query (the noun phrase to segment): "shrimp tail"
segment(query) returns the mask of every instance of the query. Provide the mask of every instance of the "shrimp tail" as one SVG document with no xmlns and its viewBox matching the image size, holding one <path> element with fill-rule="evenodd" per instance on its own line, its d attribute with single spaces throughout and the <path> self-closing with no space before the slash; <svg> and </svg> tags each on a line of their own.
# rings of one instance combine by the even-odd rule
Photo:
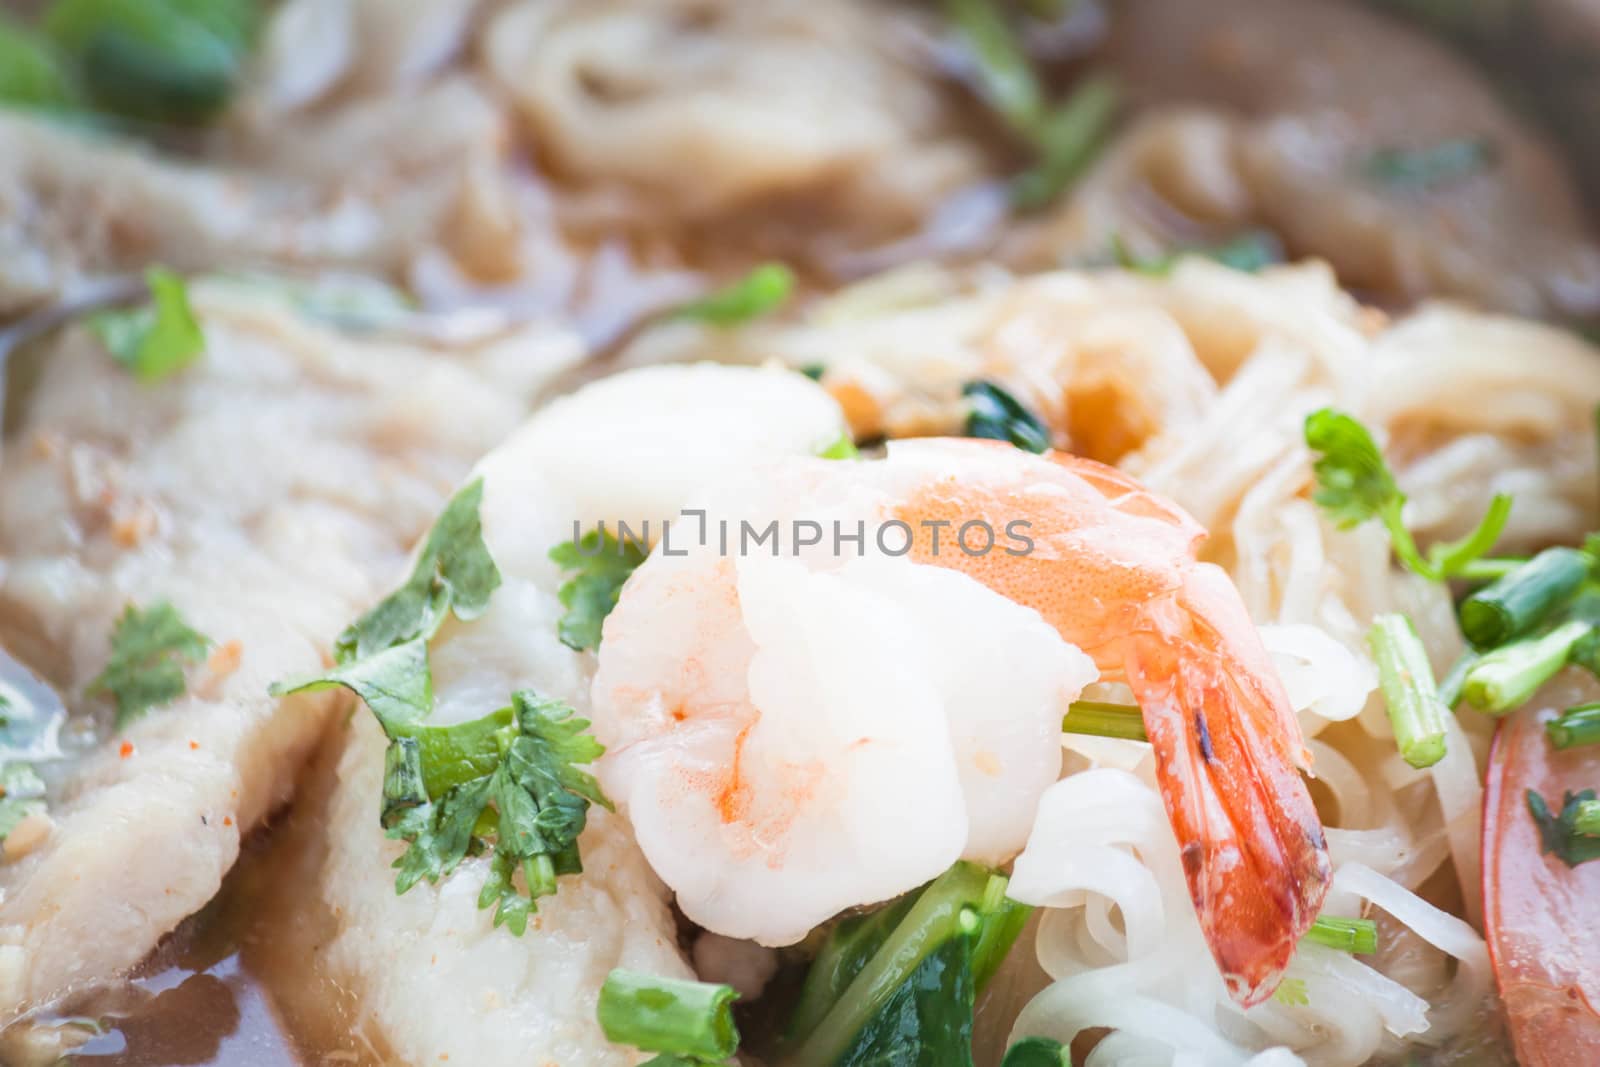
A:
<svg viewBox="0 0 1600 1067">
<path fill-rule="evenodd" d="M 1286 696 L 1225 573 L 1204 563 L 1193 569 L 1178 597 L 1126 640 L 1122 667 L 1138 701 L 1155 754 L 1160 792 L 1179 843 L 1186 879 L 1207 941 L 1234 1000 L 1246 1007 L 1264 1000 L 1276 987 L 1302 935 L 1314 921 L 1330 883 L 1331 869 L 1321 822 L 1295 765 L 1303 762 L 1304 744 Z"/>
</svg>

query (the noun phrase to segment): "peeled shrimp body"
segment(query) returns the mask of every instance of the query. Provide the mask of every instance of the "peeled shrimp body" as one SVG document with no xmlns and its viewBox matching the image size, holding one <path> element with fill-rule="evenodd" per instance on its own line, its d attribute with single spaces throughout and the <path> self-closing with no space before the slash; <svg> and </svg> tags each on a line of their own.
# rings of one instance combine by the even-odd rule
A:
<svg viewBox="0 0 1600 1067">
<path fill-rule="evenodd" d="M 1205 531 L 1183 512 L 1113 469 L 1065 455 L 1036 456 L 991 441 L 896 441 L 883 462 L 785 461 L 705 499 L 701 535 L 656 551 L 631 577 L 605 627 L 593 693 L 594 727 L 609 750 L 600 769 L 607 791 L 629 811 L 645 855 L 690 918 L 719 934 L 787 945 L 841 909 L 885 900 L 923 883 L 960 857 L 1001 864 L 1022 848 L 1041 793 L 1060 776 L 1060 718 L 1096 675 L 1132 687 L 1157 756 L 1159 783 L 1203 930 L 1232 996 L 1248 1005 L 1270 993 L 1326 893 L 1330 871 L 1321 825 L 1295 766 L 1309 760 L 1289 703 L 1231 581 L 1195 556 Z M 777 539 L 757 544 L 739 534 L 777 520 Z"/>
</svg>

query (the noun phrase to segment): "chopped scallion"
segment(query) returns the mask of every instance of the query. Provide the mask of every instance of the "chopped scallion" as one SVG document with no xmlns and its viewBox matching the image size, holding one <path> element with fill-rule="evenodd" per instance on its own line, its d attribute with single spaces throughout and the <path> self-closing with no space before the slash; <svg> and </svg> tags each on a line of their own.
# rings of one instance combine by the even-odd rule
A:
<svg viewBox="0 0 1600 1067">
<path fill-rule="evenodd" d="M 1594 567 L 1595 560 L 1583 551 L 1564 547 L 1546 549 L 1523 565 L 1466 598 L 1459 608 L 1460 625 L 1468 640 L 1480 648 L 1491 648 L 1530 631 L 1542 623 L 1577 591 Z"/>
<path fill-rule="evenodd" d="M 1377 931 L 1375 921 L 1367 919 L 1319 916 L 1305 934 L 1305 939 L 1338 950 L 1360 954 L 1374 954 L 1377 949 Z"/>
<path fill-rule="evenodd" d="M 1449 713 L 1437 690 L 1426 652 L 1409 618 L 1401 614 L 1385 614 L 1377 617 L 1367 634 L 1367 643 L 1378 667 L 1380 684 L 1386 703 L 1397 746 L 1404 760 L 1413 767 L 1424 768 L 1436 763 L 1446 755 L 1446 717 Z"/>
<path fill-rule="evenodd" d="M 1574 645 L 1591 631 L 1591 624 L 1581 620 L 1569 620 L 1542 634 L 1503 645 L 1485 654 L 1467 673 L 1462 693 L 1469 704 L 1494 715 L 1513 710 L 1532 696 L 1536 690 L 1565 666 Z"/>
<path fill-rule="evenodd" d="M 1068 713 L 1063 720 L 1063 732 L 1142 741 L 1148 741 L 1140 708 L 1124 705 L 1090 701 L 1077 701 L 1070 705 Z"/>
<path fill-rule="evenodd" d="M 619 968 L 611 971 L 601 987 L 597 1011 L 599 1022 L 608 1040 L 648 1051 L 690 1057 L 698 1061 L 721 1062 L 732 1056 L 738 1047 L 739 1037 L 730 1008 L 738 993 L 726 985 L 669 978 Z"/>
<path fill-rule="evenodd" d="M 1546 723 L 1547 736 L 1556 749 L 1566 749 L 1586 745 L 1600 743 L 1600 702 L 1575 706 L 1566 710 L 1558 717 Z"/>
</svg>

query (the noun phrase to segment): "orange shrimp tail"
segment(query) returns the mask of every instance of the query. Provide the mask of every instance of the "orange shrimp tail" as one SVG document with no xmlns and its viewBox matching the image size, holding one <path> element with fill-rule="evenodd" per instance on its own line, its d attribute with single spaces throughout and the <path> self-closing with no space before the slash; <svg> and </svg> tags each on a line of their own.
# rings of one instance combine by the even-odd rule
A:
<svg viewBox="0 0 1600 1067">
<path fill-rule="evenodd" d="M 1205 936 L 1233 999 L 1246 1007 L 1266 999 L 1276 987 L 1302 936 L 1317 916 L 1332 875 L 1321 822 L 1295 765 L 1302 751 L 1299 729 L 1277 677 L 1248 668 L 1266 657 L 1264 649 L 1238 647 L 1253 631 L 1215 625 L 1220 572 L 1203 564 L 1195 569 L 1173 611 L 1152 613 L 1149 625 L 1121 641 L 1122 668 L 1139 704 L 1155 754 L 1159 788 L 1179 845 L 1187 882 Z"/>
</svg>

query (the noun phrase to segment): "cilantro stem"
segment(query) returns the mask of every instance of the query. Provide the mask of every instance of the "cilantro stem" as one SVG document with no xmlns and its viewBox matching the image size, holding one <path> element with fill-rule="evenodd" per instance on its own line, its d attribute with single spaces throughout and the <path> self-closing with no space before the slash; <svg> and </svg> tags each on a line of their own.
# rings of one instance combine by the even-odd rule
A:
<svg viewBox="0 0 1600 1067">
<path fill-rule="evenodd" d="M 1469 561 L 1461 565 L 1454 576 L 1470 582 L 1493 582 L 1506 576 L 1529 561 L 1524 557 L 1488 557 Z"/>
<path fill-rule="evenodd" d="M 739 1038 L 730 1007 L 738 995 L 730 986 L 675 979 L 618 968 L 610 972 L 601 988 L 596 1014 L 608 1040 L 648 1051 L 682 1055 L 706 1061 L 722 1062 L 737 1050 Z"/>
<path fill-rule="evenodd" d="M 1528 562 L 1466 598 L 1458 609 L 1461 627 L 1468 640 L 1481 649 L 1493 647 L 1534 629 L 1576 592 L 1590 573 L 1595 561 L 1585 552 L 1567 547 L 1554 547 L 1541 552 Z"/>
<path fill-rule="evenodd" d="M 1089 701 L 1078 701 L 1071 704 L 1062 724 L 1063 731 L 1069 733 L 1143 741 L 1148 741 L 1140 708 L 1127 705 Z"/>
<path fill-rule="evenodd" d="M 1558 717 L 1546 723 L 1547 735 L 1555 748 L 1562 749 L 1600 743 L 1600 702 L 1575 706 L 1566 710 Z"/>
<path fill-rule="evenodd" d="M 1304 939 L 1328 947 L 1342 951 L 1360 954 L 1374 954 L 1377 948 L 1377 933 L 1375 920 L 1366 919 L 1319 916 L 1304 935 Z"/>
<path fill-rule="evenodd" d="M 1574 645 L 1591 631 L 1591 624 L 1581 620 L 1570 620 L 1540 635 L 1506 644 L 1486 654 L 1468 671 L 1463 687 L 1464 698 L 1476 708 L 1494 714 L 1500 714 L 1518 707 L 1531 697 L 1535 691 L 1565 666 Z"/>
<path fill-rule="evenodd" d="M 1367 634 L 1367 643 L 1377 665 L 1380 683 L 1398 749 L 1407 763 L 1418 768 L 1432 766 L 1446 755 L 1447 708 L 1439 696 L 1425 650 L 1409 618 L 1401 613 L 1378 615 Z"/>
</svg>

